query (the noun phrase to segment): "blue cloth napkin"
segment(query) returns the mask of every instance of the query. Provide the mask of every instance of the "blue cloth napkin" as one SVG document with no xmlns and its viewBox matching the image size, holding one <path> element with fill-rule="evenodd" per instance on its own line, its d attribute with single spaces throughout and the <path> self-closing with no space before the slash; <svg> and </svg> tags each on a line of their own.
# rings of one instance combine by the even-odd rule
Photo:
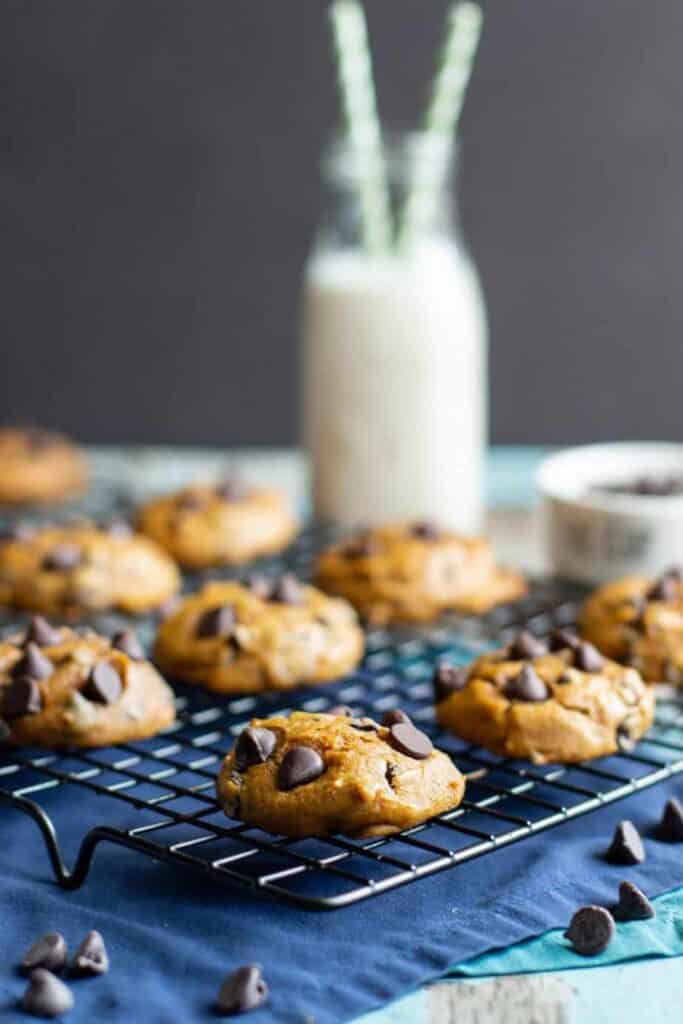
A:
<svg viewBox="0 0 683 1024">
<path fill-rule="evenodd" d="M 89 879 L 81 890 L 66 894 L 52 883 L 34 824 L 13 809 L 2 808 L 0 916 L 0 1015 L 11 1024 L 27 1019 L 14 1007 L 26 983 L 11 967 L 35 938 L 51 928 L 63 931 L 72 949 L 91 927 L 104 933 L 113 965 L 107 977 L 73 982 L 77 1005 L 68 1018 L 73 1023 L 144 1021 L 148 1024 L 179 1024 L 213 1019 L 212 1002 L 224 974 L 245 962 L 260 961 L 272 990 L 269 1006 L 250 1015 L 255 1024 L 278 1022 L 329 1024 L 347 1021 L 424 982 L 446 974 L 450 965 L 566 924 L 578 904 L 614 901 L 619 880 L 626 876 L 653 896 L 683 883 L 683 846 L 657 841 L 651 832 L 667 796 L 683 794 L 683 781 L 674 779 L 588 816 L 456 868 L 331 914 L 298 910 L 224 888 L 195 875 L 106 844 L 99 848 Z M 645 865 L 624 868 L 609 865 L 601 858 L 616 823 L 626 816 L 637 822 L 645 837 L 648 857 Z M 73 802 L 73 824 L 69 829 L 71 853 L 84 830 L 99 822 L 98 799 Z M 646 950 L 650 932 L 646 927 L 628 929 Z M 576 962 L 557 935 L 553 939 L 565 964 Z M 123 808 L 120 822 L 131 824 L 131 812 Z"/>
</svg>

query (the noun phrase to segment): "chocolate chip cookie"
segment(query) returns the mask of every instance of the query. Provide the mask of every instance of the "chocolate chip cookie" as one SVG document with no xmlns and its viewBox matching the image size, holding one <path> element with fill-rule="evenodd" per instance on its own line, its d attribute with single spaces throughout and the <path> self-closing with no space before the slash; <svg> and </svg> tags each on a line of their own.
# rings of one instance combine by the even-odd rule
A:
<svg viewBox="0 0 683 1024">
<path fill-rule="evenodd" d="M 220 770 L 217 791 L 226 814 L 272 833 L 295 837 L 343 834 L 361 838 L 391 834 L 457 807 L 464 794 L 464 779 L 448 756 L 434 749 L 428 737 L 413 726 L 407 718 L 385 727 L 367 718 L 355 719 L 341 715 L 295 712 L 289 718 L 254 719 L 240 735 Z"/>
<path fill-rule="evenodd" d="M 437 666 L 434 678 L 437 719 L 443 727 L 466 740 L 481 745 L 502 756 L 527 759 L 538 764 L 550 762 L 573 763 L 632 749 L 653 722 L 655 696 L 635 669 L 622 666 L 603 657 L 594 646 L 566 630 L 558 630 L 547 644 L 524 632 L 507 649 L 482 656 L 466 669 L 443 664 Z"/>
<path fill-rule="evenodd" d="M 638 576 L 626 577 L 600 587 L 586 601 L 580 613 L 579 624 L 582 633 L 609 657 L 638 669 L 646 680 L 652 682 L 667 682 L 683 686 L 683 570 L 673 567 L 654 580 Z"/>
<path fill-rule="evenodd" d="M 139 510 L 139 528 L 165 548 L 180 565 L 191 570 L 201 570 L 215 566 L 244 563 L 258 557 L 278 552 L 288 545 L 296 533 L 297 525 L 284 497 L 276 491 L 249 487 L 238 480 L 226 480 L 214 485 L 197 485 L 152 501 Z"/>
<path fill-rule="evenodd" d="M 130 632 L 121 633 L 110 639 L 92 632 L 81 635 L 66 627 L 56 628 L 37 616 L 25 632 L 0 643 L 0 730 L 5 741 L 17 745 L 54 749 L 64 747 L 98 747 L 153 736 L 171 724 L 175 717 L 173 693 L 144 654 L 135 635 Z"/>
<path fill-rule="evenodd" d="M 363 655 L 364 639 L 355 612 L 345 601 L 331 598 L 289 575 L 271 582 L 255 576 L 246 586 L 237 582 L 212 582 L 185 599 L 160 626 L 154 652 L 157 663 L 171 676 L 224 693 L 245 693 L 325 682 L 338 678 L 355 668 Z"/>
<path fill-rule="evenodd" d="M 164 551 L 148 538 L 133 534 L 116 523 L 109 529 L 86 522 L 34 528 L 18 525 L 0 538 L 0 603 L 68 618 L 77 618 L 90 612 L 113 608 L 130 613 L 144 612 L 160 605 L 178 590 L 181 581 L 176 566 Z"/>
<path fill-rule="evenodd" d="M 489 542 L 481 538 L 464 538 L 429 523 L 415 523 L 400 525 L 390 525 L 365 531 L 324 551 L 318 562 L 316 581 L 323 590 L 344 597 L 354 605 L 365 619 L 374 625 L 432 620 L 445 610 L 481 613 L 502 602 L 514 600 L 526 592 L 525 582 L 520 574 L 497 566 Z"/>
<path fill-rule="evenodd" d="M 0 504 L 45 503 L 57 502 L 75 496 L 83 490 L 87 476 L 87 468 L 84 456 L 70 441 L 61 435 L 34 428 L 0 427 Z"/>
</svg>

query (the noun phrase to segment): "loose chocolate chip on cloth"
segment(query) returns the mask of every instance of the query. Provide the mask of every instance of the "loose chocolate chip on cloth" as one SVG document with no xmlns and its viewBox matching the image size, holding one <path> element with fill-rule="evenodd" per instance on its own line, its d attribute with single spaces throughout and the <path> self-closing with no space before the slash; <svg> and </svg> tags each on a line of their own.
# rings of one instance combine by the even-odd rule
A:
<svg viewBox="0 0 683 1024">
<path fill-rule="evenodd" d="M 613 917 L 607 909 L 599 906 L 589 905 L 579 909 L 573 916 L 565 935 L 576 952 L 584 956 L 592 956 L 597 955 L 605 950 L 614 937 L 616 931 Z"/>
<path fill-rule="evenodd" d="M 619 888 L 619 901 L 613 912 L 615 918 L 620 921 L 632 921 L 649 919 L 655 917 L 655 910 L 647 897 L 635 884 L 629 881 L 621 881 Z"/>
<path fill-rule="evenodd" d="M 659 839 L 670 842 L 683 842 L 683 807 L 677 798 L 673 797 L 666 802 L 657 831 L 657 835 Z"/>
<path fill-rule="evenodd" d="M 70 965 L 70 972 L 75 976 L 83 977 L 92 976 L 101 976 L 109 971 L 109 958 L 102 935 L 97 930 L 91 930 L 87 934 L 76 951 Z"/>
<path fill-rule="evenodd" d="M 622 820 L 616 827 L 612 841 L 605 855 L 607 860 L 611 863 L 625 865 L 642 864 L 645 859 L 645 852 L 640 834 L 632 822 L 628 820 Z"/>
<path fill-rule="evenodd" d="M 68 954 L 67 945 L 63 936 L 57 932 L 50 932 L 37 941 L 24 955 L 21 962 L 21 968 L 24 973 L 29 973 L 36 968 L 40 967 L 53 972 L 60 972 L 66 963 Z"/>
<path fill-rule="evenodd" d="M 225 978 L 220 988 L 216 1003 L 216 1009 L 220 1014 L 231 1015 L 245 1013 L 256 1009 L 265 1003 L 269 994 L 268 986 L 262 976 L 260 964 L 251 964 L 239 968 Z"/>
<path fill-rule="evenodd" d="M 33 1016 L 51 1018 L 62 1016 L 72 1010 L 74 1006 L 74 998 L 68 987 L 56 976 L 43 968 L 37 968 L 31 974 L 28 986 L 21 1001 L 21 1008 L 27 1013 Z"/>
</svg>

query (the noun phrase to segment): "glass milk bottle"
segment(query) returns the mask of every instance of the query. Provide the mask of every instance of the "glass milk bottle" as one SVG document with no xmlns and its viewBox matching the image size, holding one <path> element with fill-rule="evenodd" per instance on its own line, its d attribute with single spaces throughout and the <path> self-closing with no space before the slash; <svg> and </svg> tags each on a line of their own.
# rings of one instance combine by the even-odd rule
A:
<svg viewBox="0 0 683 1024">
<path fill-rule="evenodd" d="M 327 204 L 305 274 L 303 302 L 302 387 L 304 442 L 311 468 L 315 516 L 348 525 L 428 518 L 466 533 L 478 532 L 483 526 L 483 476 L 487 431 L 486 317 L 478 277 L 463 242 L 451 195 L 451 174 L 446 174 L 431 204 L 431 214 L 408 244 L 394 245 L 386 252 L 370 254 L 362 243 L 359 191 L 363 169 L 345 143 L 338 143 L 322 162 Z M 401 207 L 416 142 L 411 136 L 393 142 L 384 152 L 393 205 Z"/>
</svg>

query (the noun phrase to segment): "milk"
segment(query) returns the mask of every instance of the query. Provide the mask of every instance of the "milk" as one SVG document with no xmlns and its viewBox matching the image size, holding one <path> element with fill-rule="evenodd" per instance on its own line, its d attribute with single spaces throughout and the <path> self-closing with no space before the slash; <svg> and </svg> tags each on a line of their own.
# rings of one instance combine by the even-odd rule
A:
<svg viewBox="0 0 683 1024">
<path fill-rule="evenodd" d="M 422 240 L 406 255 L 369 256 L 360 248 L 322 248 L 314 252 L 305 276 L 303 322 L 303 435 L 311 463 L 314 508 L 317 517 L 346 524 L 376 524 L 392 520 L 428 518 L 465 532 L 478 532 L 483 524 L 483 475 L 487 428 L 486 375 L 486 321 L 478 279 L 470 260 L 454 240 L 436 237 Z"/>
</svg>

